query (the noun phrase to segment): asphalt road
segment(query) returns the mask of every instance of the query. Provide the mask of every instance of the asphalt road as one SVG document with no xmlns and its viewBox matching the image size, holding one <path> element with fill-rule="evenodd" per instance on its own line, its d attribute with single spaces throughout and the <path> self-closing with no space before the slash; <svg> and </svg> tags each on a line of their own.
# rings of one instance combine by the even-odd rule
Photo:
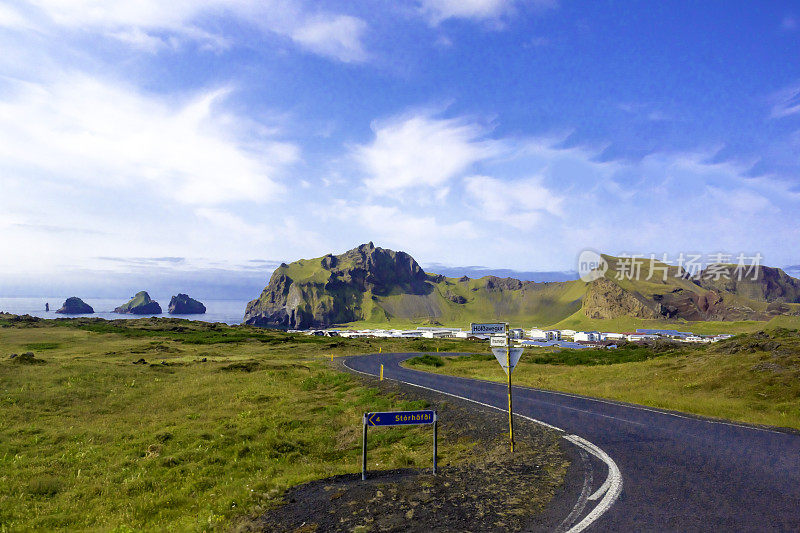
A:
<svg viewBox="0 0 800 533">
<path fill-rule="evenodd" d="M 560 428 L 567 435 L 577 435 L 604 451 L 618 468 L 621 475 L 621 491 L 611 499 L 610 490 L 600 504 L 590 501 L 582 515 L 591 531 L 800 531 L 800 434 L 722 422 L 638 406 L 523 387 L 514 387 L 514 412 Z M 507 405 L 506 387 L 502 384 L 434 374 L 399 367 L 399 362 L 416 354 L 375 354 L 347 358 L 346 365 L 353 370 L 376 375 L 382 362 L 385 377 L 459 396 L 504 409 Z M 590 493 L 611 476 L 612 467 L 603 466 L 609 473 L 595 474 Z M 597 504 L 594 520 L 584 517 Z"/>
</svg>

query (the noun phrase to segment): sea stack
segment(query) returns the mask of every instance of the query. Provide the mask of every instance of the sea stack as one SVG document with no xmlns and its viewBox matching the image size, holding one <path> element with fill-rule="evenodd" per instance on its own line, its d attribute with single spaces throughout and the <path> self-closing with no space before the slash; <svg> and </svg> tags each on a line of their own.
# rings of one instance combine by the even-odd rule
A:
<svg viewBox="0 0 800 533">
<path fill-rule="evenodd" d="M 159 304 L 151 299 L 149 295 L 146 291 L 140 291 L 132 299 L 125 304 L 114 309 L 114 313 L 129 314 L 147 315 L 152 314 L 162 314 L 162 310 Z"/>
<path fill-rule="evenodd" d="M 177 314 L 181 315 L 188 314 L 203 314 L 206 312 L 206 308 L 203 303 L 188 296 L 187 294 L 179 293 L 178 295 L 172 297 L 168 307 L 168 312 L 171 314 Z"/>
<path fill-rule="evenodd" d="M 68 297 L 60 309 L 54 312 L 60 314 L 93 314 L 94 312 L 93 308 L 77 297 Z"/>
</svg>

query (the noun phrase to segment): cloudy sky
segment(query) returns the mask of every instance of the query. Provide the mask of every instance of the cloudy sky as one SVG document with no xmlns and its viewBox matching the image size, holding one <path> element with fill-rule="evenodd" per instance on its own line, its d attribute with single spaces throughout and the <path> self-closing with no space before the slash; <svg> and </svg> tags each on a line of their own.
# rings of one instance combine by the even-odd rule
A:
<svg viewBox="0 0 800 533">
<path fill-rule="evenodd" d="M 761 252 L 769 265 L 800 264 L 800 6 L 795 2 L 579 2 L 552 0 L 425 0 L 314 2 L 298 0 L 21 0 L 0 2 L 0 283 L 8 287 L 33 278 L 65 279 L 77 272 L 268 272 L 276 262 L 343 251 L 365 241 L 411 253 L 424 265 L 480 265 L 521 270 L 573 270 L 578 252 L 587 247 L 610 253 Z"/>
</svg>

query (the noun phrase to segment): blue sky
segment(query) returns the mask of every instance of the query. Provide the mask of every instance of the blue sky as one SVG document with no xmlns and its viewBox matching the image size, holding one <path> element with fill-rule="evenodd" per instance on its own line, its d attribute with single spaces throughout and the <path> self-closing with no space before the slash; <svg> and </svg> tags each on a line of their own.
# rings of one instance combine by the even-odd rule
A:
<svg viewBox="0 0 800 533">
<path fill-rule="evenodd" d="M 252 272 L 280 261 L 344 251 L 366 241 L 411 253 L 424 265 L 474 265 L 521 270 L 574 270 L 577 254 L 586 247 L 610 253 L 761 253 L 767 265 L 797 265 L 800 235 L 800 5 L 796 2 L 568 2 L 552 0 L 436 0 L 327 2 L 231 0 L 122 1 L 110 0 L 31 0 L 0 3 L 0 249 L 0 283 L 9 287 L 40 276 L 65 280 L 82 273 L 117 275 L 149 268 L 154 272 Z"/>
</svg>

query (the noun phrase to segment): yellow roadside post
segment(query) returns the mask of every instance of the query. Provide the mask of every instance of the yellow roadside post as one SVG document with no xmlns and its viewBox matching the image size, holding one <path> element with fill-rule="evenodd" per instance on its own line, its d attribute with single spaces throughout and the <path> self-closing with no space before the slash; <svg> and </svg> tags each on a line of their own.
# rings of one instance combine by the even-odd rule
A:
<svg viewBox="0 0 800 533">
<path fill-rule="evenodd" d="M 382 353 L 382 347 L 379 347 L 379 353 Z"/>
<path fill-rule="evenodd" d="M 332 363 L 334 359 L 334 358 L 333 354 L 331 354 L 330 356 Z"/>
<path fill-rule="evenodd" d="M 384 366 L 382 363 L 380 366 L 380 378 L 381 382 L 383 380 Z"/>
</svg>

